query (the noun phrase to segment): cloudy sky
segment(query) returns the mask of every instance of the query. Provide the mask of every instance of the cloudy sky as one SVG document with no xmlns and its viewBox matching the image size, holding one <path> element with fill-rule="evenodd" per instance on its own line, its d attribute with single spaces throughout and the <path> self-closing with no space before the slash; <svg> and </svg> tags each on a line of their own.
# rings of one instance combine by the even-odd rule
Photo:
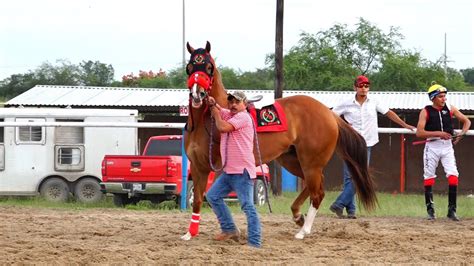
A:
<svg viewBox="0 0 474 266">
<path fill-rule="evenodd" d="M 122 75 L 141 70 L 168 70 L 179 66 L 183 58 L 183 1 L 185 5 L 185 40 L 190 42 L 195 48 L 204 46 L 207 40 L 211 41 L 213 55 L 218 65 L 251 71 L 265 66 L 265 54 L 274 53 L 276 0 L 127 0 L 16 0 L 2 2 L 0 20 L 0 81 L 13 74 L 26 73 L 45 62 L 55 63 L 59 59 L 65 59 L 74 64 L 89 60 L 110 64 L 114 67 L 117 81 Z M 336 23 L 344 23 L 352 28 L 361 16 L 387 33 L 390 26 L 398 27 L 405 38 L 402 42 L 403 48 L 421 52 L 422 56 L 435 62 L 444 54 L 444 36 L 447 35 L 447 52 L 450 67 L 458 69 L 474 67 L 474 0 L 370 0 L 348 1 L 286 0 L 284 8 L 284 52 L 296 45 L 302 32 L 314 33 L 327 29 Z"/>
</svg>

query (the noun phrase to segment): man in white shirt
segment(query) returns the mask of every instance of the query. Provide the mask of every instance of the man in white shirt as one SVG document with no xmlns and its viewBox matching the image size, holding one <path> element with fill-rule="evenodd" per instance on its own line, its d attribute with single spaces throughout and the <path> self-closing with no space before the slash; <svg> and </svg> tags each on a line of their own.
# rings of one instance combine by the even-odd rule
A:
<svg viewBox="0 0 474 266">
<path fill-rule="evenodd" d="M 362 75 L 357 77 L 354 83 L 355 97 L 342 102 L 333 108 L 333 111 L 344 118 L 366 141 L 368 154 L 368 163 L 370 160 L 371 147 L 379 142 L 378 133 L 377 111 L 386 116 L 391 120 L 403 127 L 412 130 L 416 127 L 407 124 L 394 112 L 387 107 L 372 99 L 367 98 L 370 87 L 370 80 L 366 77 Z M 345 208 L 347 213 L 347 218 L 356 219 L 355 194 L 355 190 L 348 167 L 344 162 L 343 169 L 343 191 L 336 200 L 330 207 L 330 210 L 336 214 L 340 218 L 344 218 L 343 211 Z"/>
</svg>

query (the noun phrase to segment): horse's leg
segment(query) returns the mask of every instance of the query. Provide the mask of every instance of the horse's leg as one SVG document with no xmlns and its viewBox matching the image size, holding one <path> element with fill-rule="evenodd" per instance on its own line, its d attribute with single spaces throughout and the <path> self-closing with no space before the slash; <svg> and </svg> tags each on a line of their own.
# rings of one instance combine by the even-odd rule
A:
<svg viewBox="0 0 474 266">
<path fill-rule="evenodd" d="M 322 168 L 317 168 L 315 175 L 308 175 L 306 181 L 307 188 L 310 195 L 311 200 L 306 219 L 305 219 L 303 227 L 300 230 L 295 236 L 296 239 L 303 239 L 305 235 L 310 234 L 314 220 L 325 194 L 323 188 L 323 181 Z"/>
<path fill-rule="evenodd" d="M 304 174 L 302 170 L 295 151 L 291 148 L 290 152 L 285 153 L 280 156 L 277 160 L 280 164 L 286 168 L 289 172 L 299 177 L 304 180 Z M 304 215 L 301 214 L 300 209 L 302 205 L 309 196 L 309 193 L 305 185 L 303 189 L 294 201 L 291 207 L 294 222 L 301 227 L 304 223 Z"/>
<path fill-rule="evenodd" d="M 194 186 L 193 191 L 194 196 L 192 217 L 190 223 L 188 231 L 185 235 L 181 236 L 181 240 L 189 240 L 193 237 L 197 236 L 199 233 L 200 216 L 200 212 L 204 197 L 204 194 L 206 187 L 208 177 L 208 173 L 206 171 L 200 170 L 192 165 L 192 169 L 191 170 L 193 174 L 192 178 Z"/>
<path fill-rule="evenodd" d="M 291 204 L 291 208 L 293 215 L 293 219 L 296 224 L 301 227 L 302 227 L 305 221 L 304 215 L 301 214 L 300 209 L 302 205 L 308 197 L 309 196 L 309 192 L 306 186 L 303 189 L 294 201 L 292 205 Z"/>
</svg>

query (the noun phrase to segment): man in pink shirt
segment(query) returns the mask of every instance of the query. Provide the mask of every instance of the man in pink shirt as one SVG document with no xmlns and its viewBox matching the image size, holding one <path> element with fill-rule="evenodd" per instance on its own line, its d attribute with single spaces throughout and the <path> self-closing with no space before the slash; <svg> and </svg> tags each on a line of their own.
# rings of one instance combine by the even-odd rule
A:
<svg viewBox="0 0 474 266">
<path fill-rule="evenodd" d="M 220 151 L 224 167 L 223 172 L 210 188 L 206 195 L 207 200 L 218 218 L 222 232 L 215 236 L 215 240 L 220 241 L 230 239 L 238 240 L 240 233 L 233 220 L 230 212 L 223 199 L 232 191 L 236 191 L 241 207 L 242 211 L 246 214 L 248 227 L 248 244 L 253 247 L 261 248 L 261 227 L 258 215 L 253 200 L 253 187 L 256 176 L 255 167 L 255 161 L 253 153 L 254 134 L 253 121 L 246 109 L 247 99 L 243 92 L 237 91 L 228 95 L 228 109 L 223 108 L 218 105 L 213 97 L 209 96 L 208 101 L 217 128 L 221 133 L 221 142 Z"/>
</svg>

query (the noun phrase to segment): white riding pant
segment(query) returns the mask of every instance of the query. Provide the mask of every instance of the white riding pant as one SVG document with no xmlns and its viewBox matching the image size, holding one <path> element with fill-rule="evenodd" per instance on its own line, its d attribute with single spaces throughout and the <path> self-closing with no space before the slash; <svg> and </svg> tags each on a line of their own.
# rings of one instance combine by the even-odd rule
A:
<svg viewBox="0 0 474 266">
<path fill-rule="evenodd" d="M 426 143 L 424 150 L 423 158 L 424 162 L 424 180 L 436 177 L 436 169 L 440 160 L 443 167 L 447 177 L 453 175 L 458 177 L 459 175 L 456 164 L 452 142 L 451 140 L 444 140 L 440 139 Z"/>
</svg>

